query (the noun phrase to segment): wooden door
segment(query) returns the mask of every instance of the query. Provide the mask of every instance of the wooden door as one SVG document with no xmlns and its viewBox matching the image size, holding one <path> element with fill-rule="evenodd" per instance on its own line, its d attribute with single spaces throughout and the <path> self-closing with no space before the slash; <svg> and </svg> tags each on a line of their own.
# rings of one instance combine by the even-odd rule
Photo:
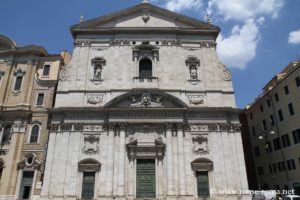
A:
<svg viewBox="0 0 300 200">
<path fill-rule="evenodd" d="M 141 159 L 137 160 L 137 179 L 136 183 L 137 191 L 137 198 L 154 198 L 156 197 L 156 193 L 155 174 L 155 160 L 153 159 Z"/>
</svg>

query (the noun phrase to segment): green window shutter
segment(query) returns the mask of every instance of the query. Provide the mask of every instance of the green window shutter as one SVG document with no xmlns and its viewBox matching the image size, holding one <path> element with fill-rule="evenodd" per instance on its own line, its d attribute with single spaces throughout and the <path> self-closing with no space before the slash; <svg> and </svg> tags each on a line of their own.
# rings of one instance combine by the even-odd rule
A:
<svg viewBox="0 0 300 200">
<path fill-rule="evenodd" d="M 209 187 L 208 172 L 206 171 L 199 171 L 201 172 L 196 172 L 197 180 L 197 185 L 198 197 L 209 197 Z"/>
<path fill-rule="evenodd" d="M 95 172 L 84 172 L 83 175 L 82 192 L 82 199 L 85 200 L 89 200 L 93 199 L 94 195 L 95 178 Z"/>
<path fill-rule="evenodd" d="M 142 160 L 137 160 L 137 177 L 137 198 L 154 198 L 156 197 L 156 193 L 155 174 L 155 160 L 153 159 L 146 159 Z"/>
</svg>

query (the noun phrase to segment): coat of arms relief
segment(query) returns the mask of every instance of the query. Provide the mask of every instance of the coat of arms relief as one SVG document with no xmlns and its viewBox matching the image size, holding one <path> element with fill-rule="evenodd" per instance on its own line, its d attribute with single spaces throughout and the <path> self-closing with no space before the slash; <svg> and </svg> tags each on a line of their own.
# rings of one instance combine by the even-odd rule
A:
<svg viewBox="0 0 300 200">
<path fill-rule="evenodd" d="M 209 153 L 208 144 L 208 139 L 207 135 L 200 135 L 202 136 L 197 136 L 192 138 L 193 144 L 193 150 L 194 154 L 201 155 L 205 155 Z"/>
<path fill-rule="evenodd" d="M 83 153 L 86 154 L 90 155 L 99 153 L 100 152 L 99 145 L 99 136 L 89 135 L 84 137 L 84 144 L 82 150 Z"/>
</svg>

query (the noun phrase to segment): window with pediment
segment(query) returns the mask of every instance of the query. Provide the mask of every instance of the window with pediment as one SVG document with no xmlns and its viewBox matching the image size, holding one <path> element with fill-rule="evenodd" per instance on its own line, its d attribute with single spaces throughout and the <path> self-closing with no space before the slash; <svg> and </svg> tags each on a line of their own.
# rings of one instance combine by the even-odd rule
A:
<svg viewBox="0 0 300 200">
<path fill-rule="evenodd" d="M 23 78 L 25 75 L 25 71 L 21 69 L 17 69 L 14 73 L 15 78 L 14 91 L 20 91 L 22 86 Z"/>
<path fill-rule="evenodd" d="M 144 58 L 140 60 L 139 65 L 139 77 L 142 78 L 147 78 L 152 77 L 152 62 L 151 60 L 147 58 Z"/>
</svg>

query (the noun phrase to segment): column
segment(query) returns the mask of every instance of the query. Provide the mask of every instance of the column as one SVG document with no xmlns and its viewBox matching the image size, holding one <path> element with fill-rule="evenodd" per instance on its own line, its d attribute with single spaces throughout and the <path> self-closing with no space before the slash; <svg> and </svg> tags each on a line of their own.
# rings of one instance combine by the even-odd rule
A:
<svg viewBox="0 0 300 200">
<path fill-rule="evenodd" d="M 166 124 L 166 147 L 167 169 L 166 167 L 167 175 L 167 195 L 170 196 L 174 194 L 173 191 L 174 190 L 173 183 L 173 167 L 172 150 L 172 125 L 170 124 Z"/>
<path fill-rule="evenodd" d="M 182 124 L 178 124 L 177 127 L 177 140 L 178 158 L 178 163 L 179 163 L 178 167 L 179 181 L 179 193 L 180 195 L 184 195 L 186 194 L 185 189 L 185 171 L 184 164 L 185 166 L 184 156 L 183 139 L 183 126 Z"/>
<path fill-rule="evenodd" d="M 118 183 L 119 193 L 118 191 L 119 196 L 124 196 L 125 194 L 125 176 L 126 170 L 125 166 L 126 156 L 126 146 L 125 142 L 126 130 L 126 126 L 125 124 L 121 124 L 120 129 L 120 138 L 119 155 L 119 179 Z"/>
<path fill-rule="evenodd" d="M 113 169 L 113 197 L 118 196 L 118 188 L 119 182 L 118 184 L 119 178 L 119 153 L 120 149 L 119 148 L 120 143 L 119 133 L 117 129 L 115 132 L 114 142 L 113 144 L 114 148 L 113 155 L 114 153 L 113 159 L 114 161 L 112 171 Z"/>
<path fill-rule="evenodd" d="M 114 154 L 113 149 L 114 151 L 114 138 L 115 126 L 112 124 L 111 123 L 109 127 L 108 138 L 108 150 L 107 163 L 107 167 L 106 190 L 106 196 L 112 196 L 113 194 L 113 168 Z"/>
</svg>

